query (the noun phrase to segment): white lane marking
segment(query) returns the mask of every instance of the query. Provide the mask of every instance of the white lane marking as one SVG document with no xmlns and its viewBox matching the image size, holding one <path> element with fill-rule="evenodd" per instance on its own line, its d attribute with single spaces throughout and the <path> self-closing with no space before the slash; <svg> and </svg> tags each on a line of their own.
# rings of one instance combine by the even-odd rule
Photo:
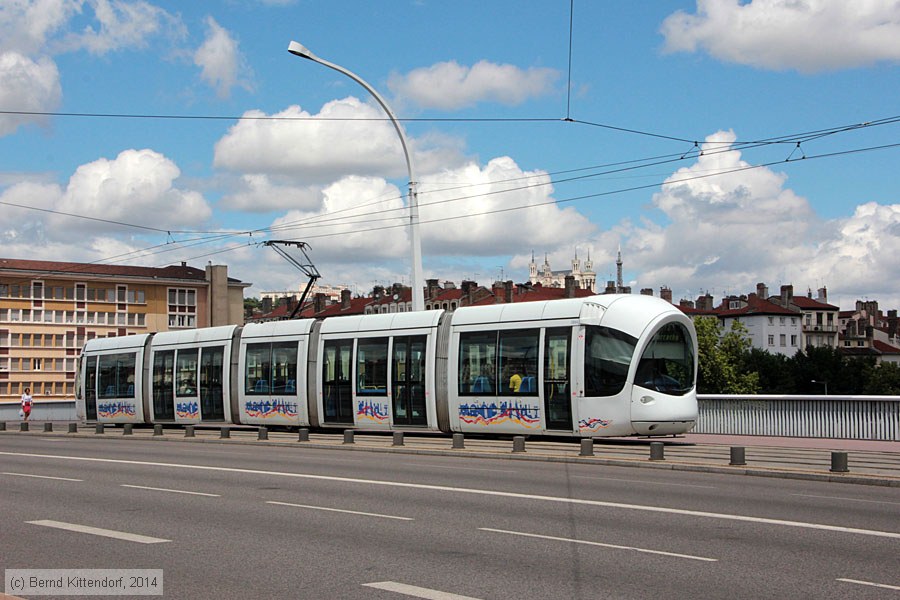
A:
<svg viewBox="0 0 900 600">
<path fill-rule="evenodd" d="M 37 521 L 27 521 L 28 524 L 38 525 L 75 532 L 83 533 L 146 544 L 170 542 L 170 540 L 139 535 L 130 533 L 87 526 L 50 520 L 39 520 Z"/>
<path fill-rule="evenodd" d="M 217 494 L 171 489 L 125 484 L 121 484 L 120 487 L 156 491 L 202 496 L 213 497 L 221 497 Z"/>
<path fill-rule="evenodd" d="M 849 498 L 845 497 L 836 497 L 816 495 L 800 494 L 793 493 L 789 495 L 795 496 L 813 498 L 846 501 L 893 505 L 900 505 L 898 502 L 884 501 Z"/>
<path fill-rule="evenodd" d="M 717 486 L 712 486 L 689 484 L 683 484 L 664 482 L 654 482 L 642 480 L 638 480 L 619 478 L 573 475 L 572 478 L 578 478 L 596 480 L 603 480 L 624 482 L 637 484 L 658 485 L 684 487 L 710 489 L 717 489 Z"/>
<path fill-rule="evenodd" d="M 45 479 L 67 481 L 77 482 L 81 482 L 84 480 L 79 479 L 60 477 L 38 475 L 21 473 L 9 472 L 4 472 L 0 474 L 4 475 L 24 477 Z"/>
<path fill-rule="evenodd" d="M 365 512 L 316 506 L 274 501 L 267 501 L 266 504 L 305 508 L 315 510 L 343 513 L 391 519 L 411 521 L 414 520 L 413 518 L 389 515 Z"/>
<path fill-rule="evenodd" d="M 391 581 L 362 584 L 363 586 L 397 593 L 427 600 L 480 600 L 480 599 L 468 596 L 459 595 L 432 589 L 409 585 Z"/>
<path fill-rule="evenodd" d="M 874 587 L 895 590 L 900 590 L 900 586 L 896 586 L 885 584 L 881 584 L 877 583 L 858 580 L 848 579 L 843 578 L 839 578 L 835 580 L 838 581 L 849 583 Z"/>
<path fill-rule="evenodd" d="M 511 473 L 515 473 L 518 471 L 514 470 L 492 469 L 487 468 L 465 467 L 428 464 L 419 465 L 412 463 L 404 463 L 408 466 L 423 468 L 437 468 L 461 470 L 480 471 L 494 472 Z"/>
<path fill-rule="evenodd" d="M 717 563 L 718 559 L 691 555 L 682 554 L 636 547 L 626 546 L 583 540 L 512 531 L 489 528 L 478 528 L 483 531 L 535 538 L 554 541 L 561 541 L 571 543 L 603 547 L 608 548 L 634 551 L 644 553 L 680 558 Z"/>
<path fill-rule="evenodd" d="M 35 458 L 170 468 L 285 477 L 314 480 L 373 485 L 444 492 L 449 492 L 562 503 L 569 504 L 651 512 L 783 526 L 889 538 L 900 539 L 900 532 L 870 530 L 823 524 L 793 521 L 743 515 L 719 513 L 645 505 L 540 495 L 471 488 L 462 488 L 447 486 L 309 474 L 199 465 L 85 457 L 8 452 L 0 452 L 0 456 L 4 455 Z"/>
</svg>

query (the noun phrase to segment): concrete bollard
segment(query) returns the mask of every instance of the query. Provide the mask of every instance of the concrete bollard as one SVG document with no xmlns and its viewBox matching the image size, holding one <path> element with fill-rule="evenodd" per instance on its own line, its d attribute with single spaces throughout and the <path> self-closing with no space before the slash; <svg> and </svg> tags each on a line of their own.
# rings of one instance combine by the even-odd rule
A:
<svg viewBox="0 0 900 600">
<path fill-rule="evenodd" d="M 343 444 L 354 444 L 354 430 L 347 429 L 349 430 L 344 430 L 343 435 Z"/>
<path fill-rule="evenodd" d="M 836 473 L 844 473 L 849 472 L 848 463 L 848 452 L 836 451 L 831 453 L 831 466 L 830 471 Z"/>
<path fill-rule="evenodd" d="M 133 431 L 134 425 L 130 423 L 128 423 L 124 425 L 123 431 L 123 435 L 133 435 Z"/>
<path fill-rule="evenodd" d="M 0 421 L 0 431 L 6 431 L 6 422 L 4 421 Z"/>
<path fill-rule="evenodd" d="M 649 460 L 654 461 L 661 461 L 665 460 L 664 455 L 664 444 L 661 442 L 650 442 L 650 456 Z"/>
<path fill-rule="evenodd" d="M 77 433 L 77 423 L 68 423 L 68 433 Z"/>
<path fill-rule="evenodd" d="M 454 433 L 452 437 L 452 449 L 464 449 L 464 433 Z"/>
<path fill-rule="evenodd" d="M 579 456 L 587 457 L 588 456 L 594 456 L 594 442 L 593 438 L 582 438 L 580 441 L 580 451 Z"/>
<path fill-rule="evenodd" d="M 20 425 L 20 429 L 19 427 L 20 432 L 28 432 L 29 430 L 29 423 L 27 422 L 21 422 Z"/>
<path fill-rule="evenodd" d="M 97 423 L 95 426 L 95 434 L 103 434 L 105 429 L 105 428 L 103 423 Z"/>
<path fill-rule="evenodd" d="M 512 453 L 522 453 L 526 452 L 525 447 L 525 436 L 513 436 L 513 448 Z"/>
<path fill-rule="evenodd" d="M 730 460 L 729 465 L 734 466 L 746 466 L 745 453 L 745 447 L 730 447 Z"/>
<path fill-rule="evenodd" d="M 298 442 L 310 442 L 309 433 L 310 433 L 308 428 L 300 428 L 298 434 Z"/>
<path fill-rule="evenodd" d="M 268 431 L 267 427 L 264 426 L 260 426 L 258 430 L 258 440 L 268 440 Z"/>
<path fill-rule="evenodd" d="M 185 433 L 184 437 L 188 438 L 192 438 L 195 437 L 195 430 L 193 425 L 189 425 L 185 427 Z"/>
<path fill-rule="evenodd" d="M 43 431 L 46 432 L 51 432 L 53 431 L 53 427 L 52 423 L 47 422 L 43 424 Z"/>
<path fill-rule="evenodd" d="M 404 446 L 404 432 L 400 431 L 394 431 L 393 434 L 393 439 L 392 446 Z"/>
<path fill-rule="evenodd" d="M 220 430 L 220 439 L 230 439 L 230 428 L 228 427 L 221 427 Z"/>
<path fill-rule="evenodd" d="M 153 436 L 162 436 L 163 434 L 163 426 L 160 424 L 156 424 L 155 423 L 154 428 Z"/>
</svg>

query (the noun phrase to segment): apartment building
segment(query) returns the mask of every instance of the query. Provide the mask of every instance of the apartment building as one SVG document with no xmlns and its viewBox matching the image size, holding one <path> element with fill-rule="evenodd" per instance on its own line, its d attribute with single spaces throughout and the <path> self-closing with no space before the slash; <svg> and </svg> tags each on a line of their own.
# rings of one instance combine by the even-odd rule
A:
<svg viewBox="0 0 900 600">
<path fill-rule="evenodd" d="M 81 347 L 87 339 L 231 324 L 243 324 L 243 292 L 251 284 L 227 277 L 227 266 L 210 264 L 203 270 L 184 264 L 160 268 L 9 259 L 0 259 L 0 402 L 17 401 L 25 387 L 30 387 L 36 399 L 70 399 L 74 397 L 77 359 Z"/>
</svg>

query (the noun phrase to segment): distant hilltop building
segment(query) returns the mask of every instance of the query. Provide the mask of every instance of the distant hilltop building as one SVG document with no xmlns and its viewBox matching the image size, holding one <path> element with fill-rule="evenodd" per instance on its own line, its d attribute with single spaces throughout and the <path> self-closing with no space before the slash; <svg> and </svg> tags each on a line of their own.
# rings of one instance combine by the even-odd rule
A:
<svg viewBox="0 0 900 600">
<path fill-rule="evenodd" d="M 571 270 L 552 271 L 546 253 L 543 265 L 539 269 L 532 252 L 529 280 L 532 285 L 539 284 L 545 287 L 565 287 L 566 276 L 574 277 L 577 288 L 589 290 L 597 294 L 597 279 L 589 253 L 586 260 L 582 263 L 575 252 Z M 615 282 L 609 281 L 602 293 L 630 293 L 631 289 L 623 285 L 623 265 L 621 253 L 621 249 L 618 249 L 616 264 L 617 270 L 617 278 Z"/>
</svg>

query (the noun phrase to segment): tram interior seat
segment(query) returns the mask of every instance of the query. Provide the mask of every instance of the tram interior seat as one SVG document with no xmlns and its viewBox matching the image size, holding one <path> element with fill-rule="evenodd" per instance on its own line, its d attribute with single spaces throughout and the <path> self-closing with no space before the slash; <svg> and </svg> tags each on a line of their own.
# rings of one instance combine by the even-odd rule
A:
<svg viewBox="0 0 900 600">
<path fill-rule="evenodd" d="M 128 397 L 132 397 L 134 394 L 134 386 L 133 384 L 129 384 L 127 390 L 127 395 Z"/>
<path fill-rule="evenodd" d="M 487 377 L 483 376 L 478 376 L 473 383 L 471 391 L 475 393 L 479 393 L 491 392 L 492 388 L 490 382 Z"/>
<path fill-rule="evenodd" d="M 291 379 L 292 380 L 287 380 L 285 387 L 285 393 L 296 393 L 296 384 L 295 380 Z"/>
<path fill-rule="evenodd" d="M 527 376 L 522 378 L 522 381 L 519 389 L 519 393 L 534 393 L 536 389 L 535 382 L 535 378 L 532 376 Z"/>
<path fill-rule="evenodd" d="M 268 392 L 269 390 L 268 381 L 261 379 L 256 381 L 254 392 Z"/>
</svg>

